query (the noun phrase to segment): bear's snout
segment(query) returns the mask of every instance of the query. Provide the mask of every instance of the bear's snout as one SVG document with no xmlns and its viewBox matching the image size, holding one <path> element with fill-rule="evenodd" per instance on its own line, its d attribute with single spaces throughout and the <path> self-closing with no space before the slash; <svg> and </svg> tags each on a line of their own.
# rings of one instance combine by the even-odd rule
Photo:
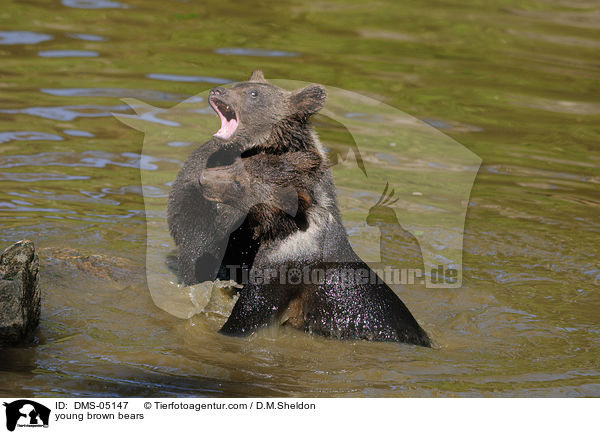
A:
<svg viewBox="0 0 600 434">
<path fill-rule="evenodd" d="M 239 181 L 235 174 L 235 166 L 228 166 L 227 168 L 221 167 L 217 168 L 205 169 L 200 176 L 199 181 L 205 198 L 211 201 L 222 202 L 227 203 L 232 200 L 239 200 L 243 192 Z"/>
<path fill-rule="evenodd" d="M 202 186 L 209 187 L 213 185 L 224 184 L 229 184 L 232 180 L 227 171 L 219 169 L 207 169 L 202 172 L 200 179 L 200 183 Z"/>
<path fill-rule="evenodd" d="M 225 89 L 221 87 L 214 87 L 216 88 L 212 88 L 209 93 L 211 97 L 212 96 L 220 96 L 224 94 L 225 93 Z"/>
</svg>

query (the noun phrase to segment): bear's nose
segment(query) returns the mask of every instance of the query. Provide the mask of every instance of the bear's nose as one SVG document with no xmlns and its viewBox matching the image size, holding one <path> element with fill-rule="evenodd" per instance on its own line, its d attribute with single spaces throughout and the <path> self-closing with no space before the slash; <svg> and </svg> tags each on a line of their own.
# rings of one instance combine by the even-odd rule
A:
<svg viewBox="0 0 600 434">
<path fill-rule="evenodd" d="M 213 96 L 220 96 L 224 94 L 225 93 L 225 89 L 221 87 L 215 87 L 210 90 L 210 95 Z"/>
</svg>

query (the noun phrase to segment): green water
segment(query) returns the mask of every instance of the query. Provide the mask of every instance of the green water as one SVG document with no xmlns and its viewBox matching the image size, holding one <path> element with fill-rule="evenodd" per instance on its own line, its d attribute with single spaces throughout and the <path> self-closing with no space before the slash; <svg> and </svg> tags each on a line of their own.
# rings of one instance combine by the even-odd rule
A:
<svg viewBox="0 0 600 434">
<path fill-rule="evenodd" d="M 352 2 L 210 2 L 138 0 L 114 1 L 3 1 L 0 10 L 0 244 L 4 246 L 27 237 L 40 249 L 43 314 L 35 345 L 0 350 L 0 396 L 600 396 L 600 243 L 600 8 L 595 1 L 518 1 Z M 110 112 L 133 114 L 120 98 L 135 98 L 165 109 L 218 83 L 244 80 L 258 67 L 270 78 L 317 82 L 367 95 L 429 123 L 483 159 L 472 192 L 465 225 L 462 288 L 432 290 L 419 286 L 401 290 L 400 295 L 437 344 L 433 350 L 383 343 L 329 341 L 283 328 L 264 331 L 249 339 L 230 339 L 217 334 L 231 304 L 225 295 L 212 301 L 205 313 L 186 320 L 175 318 L 154 305 L 145 283 L 146 225 L 140 175 L 143 134 L 117 121 Z M 349 198 L 360 201 L 360 182 L 345 178 Z M 194 146 L 173 146 L 173 160 L 182 160 Z M 350 221 L 347 230 L 358 238 L 363 227 Z M 168 163 L 142 160 L 145 171 Z M 324 128 L 323 141 L 338 137 Z"/>
</svg>

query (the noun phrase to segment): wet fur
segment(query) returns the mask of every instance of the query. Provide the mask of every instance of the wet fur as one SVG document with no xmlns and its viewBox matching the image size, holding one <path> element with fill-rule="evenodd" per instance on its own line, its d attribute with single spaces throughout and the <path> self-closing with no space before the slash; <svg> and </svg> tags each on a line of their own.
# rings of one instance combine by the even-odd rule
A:
<svg viewBox="0 0 600 434">
<path fill-rule="evenodd" d="M 302 157 L 309 158 L 307 153 L 288 153 L 275 157 L 264 154 L 258 154 L 243 160 L 243 171 L 239 167 L 207 169 L 209 179 L 212 171 L 227 170 L 230 176 L 229 182 L 220 187 L 222 194 L 217 200 L 230 200 L 232 205 L 242 202 L 239 198 L 230 198 L 226 192 L 227 187 L 249 178 L 239 172 L 253 173 L 241 195 L 251 195 L 255 184 L 261 184 L 261 192 L 270 192 L 261 197 L 266 203 L 248 210 L 248 219 L 254 231 L 254 236 L 260 245 L 252 267 L 254 271 L 261 270 L 260 276 L 271 276 L 270 280 L 257 284 L 247 283 L 242 290 L 238 301 L 221 331 L 226 334 L 242 336 L 251 333 L 260 327 L 279 322 L 285 317 L 286 323 L 311 333 L 342 339 L 363 339 L 383 341 L 397 341 L 430 346 L 430 340 L 406 307 L 387 285 L 379 279 L 374 282 L 346 282 L 334 273 L 329 277 L 327 272 L 336 271 L 361 270 L 372 273 L 368 266 L 354 253 L 348 241 L 338 213 L 332 213 L 325 205 L 330 207 L 337 202 L 333 190 L 323 190 L 319 183 L 312 183 L 316 172 L 329 179 L 329 171 L 324 161 L 316 168 L 311 164 L 300 163 Z M 298 208 L 296 215 L 290 215 L 273 205 L 269 187 L 275 188 L 282 185 L 295 185 L 299 196 L 307 196 L 311 198 Z M 321 269 L 327 278 L 321 282 L 290 282 L 286 269 L 302 270 L 304 266 L 310 270 Z M 307 227 L 295 226 L 300 214 Z M 278 270 L 286 273 L 283 277 L 272 272 Z M 289 165 L 299 163 L 295 170 L 289 170 Z"/>
</svg>

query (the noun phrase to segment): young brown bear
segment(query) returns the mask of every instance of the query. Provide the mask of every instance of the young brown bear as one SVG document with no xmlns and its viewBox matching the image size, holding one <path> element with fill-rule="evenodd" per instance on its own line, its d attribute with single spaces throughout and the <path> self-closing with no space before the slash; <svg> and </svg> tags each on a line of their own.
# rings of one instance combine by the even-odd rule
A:
<svg viewBox="0 0 600 434">
<path fill-rule="evenodd" d="M 333 181 L 322 146 L 307 120 L 323 106 L 326 95 L 322 87 L 315 85 L 290 93 L 269 84 L 256 71 L 249 82 L 238 84 L 227 90 L 218 87 L 211 91 L 210 103 L 221 118 L 222 125 L 215 139 L 195 152 L 186 163 L 173 187 L 169 205 L 169 225 L 179 247 L 180 264 L 191 258 L 202 259 L 211 253 L 205 248 L 244 219 L 240 227 L 233 231 L 220 265 L 230 269 L 248 266 L 255 279 L 245 283 L 231 315 L 220 331 L 225 334 L 240 336 L 251 334 L 260 327 L 281 321 L 285 314 L 288 324 L 306 331 L 337 338 L 405 342 L 430 347 L 430 340 L 406 307 L 387 285 L 379 279 L 353 251 L 341 222 Z M 190 238 L 204 242 L 192 252 L 185 250 Z M 192 221 L 196 224 L 189 236 L 180 230 Z M 215 215 L 220 221 L 205 222 L 205 217 Z M 227 226 L 218 233 L 211 233 L 219 224 Z M 199 202 L 188 200 L 202 196 Z M 212 145 L 216 139 L 221 146 Z"/>
<path fill-rule="evenodd" d="M 222 126 L 213 138 L 197 149 L 189 156 L 171 188 L 168 203 L 168 223 L 170 232 L 178 248 L 178 272 L 180 280 L 186 284 L 192 284 L 220 277 L 236 279 L 240 277 L 227 275 L 228 265 L 251 266 L 258 247 L 249 230 L 245 210 L 211 202 L 204 198 L 199 181 L 202 171 L 207 168 L 231 164 L 237 158 L 263 151 L 276 154 L 292 151 L 306 150 L 322 158 L 324 154 L 314 145 L 319 141 L 307 125 L 307 118 L 320 109 L 326 98 L 325 90 L 320 86 L 312 85 L 295 92 L 288 92 L 268 83 L 259 71 L 255 71 L 248 82 L 239 83 L 229 89 L 217 87 L 211 90 L 209 102 L 221 119 Z M 329 175 L 320 181 L 319 194 L 325 195 L 334 188 L 332 179 Z M 334 205 L 330 211 L 336 213 L 338 209 Z"/>
</svg>

